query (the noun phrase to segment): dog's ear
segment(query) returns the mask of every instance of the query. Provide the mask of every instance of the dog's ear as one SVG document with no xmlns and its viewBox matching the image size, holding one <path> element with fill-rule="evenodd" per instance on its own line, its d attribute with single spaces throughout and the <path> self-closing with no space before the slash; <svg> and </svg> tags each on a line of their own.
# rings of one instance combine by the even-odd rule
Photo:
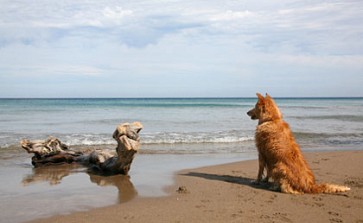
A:
<svg viewBox="0 0 363 223">
<path fill-rule="evenodd" d="M 275 103 L 273 99 L 270 95 L 266 93 L 266 95 L 265 100 L 269 102 L 270 103 L 274 104 L 275 106 Z"/>
<path fill-rule="evenodd" d="M 265 99 L 265 103 L 271 105 L 271 104 L 274 105 L 275 104 L 271 96 L 267 93 L 266 94 Z"/>
<path fill-rule="evenodd" d="M 259 105 L 263 113 L 264 111 L 265 113 L 266 108 L 265 110 L 266 99 L 259 93 L 255 94 L 258 96 L 258 102 L 257 102 Z"/>
<path fill-rule="evenodd" d="M 256 93 L 256 94 L 258 97 L 259 101 L 263 102 L 265 99 L 260 93 Z"/>
</svg>

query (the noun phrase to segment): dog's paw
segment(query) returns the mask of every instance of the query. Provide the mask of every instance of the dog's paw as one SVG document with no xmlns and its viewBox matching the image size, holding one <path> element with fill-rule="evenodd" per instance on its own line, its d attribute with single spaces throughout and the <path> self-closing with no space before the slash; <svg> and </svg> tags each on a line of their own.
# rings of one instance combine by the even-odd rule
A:
<svg viewBox="0 0 363 223">
<path fill-rule="evenodd" d="M 261 180 L 254 180 L 250 182 L 254 185 L 260 185 L 261 184 Z"/>
<path fill-rule="evenodd" d="M 271 186 L 270 185 L 268 189 L 272 191 L 279 192 L 281 192 L 281 189 L 279 185 L 273 184 Z"/>
</svg>

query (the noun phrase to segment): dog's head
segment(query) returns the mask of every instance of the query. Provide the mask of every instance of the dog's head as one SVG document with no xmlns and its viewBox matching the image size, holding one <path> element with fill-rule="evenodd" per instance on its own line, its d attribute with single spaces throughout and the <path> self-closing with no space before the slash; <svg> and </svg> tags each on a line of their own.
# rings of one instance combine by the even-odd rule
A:
<svg viewBox="0 0 363 223">
<path fill-rule="evenodd" d="M 259 120 L 259 124 L 267 121 L 271 121 L 282 118 L 282 116 L 276 104 L 272 98 L 267 93 L 265 98 L 261 94 L 257 93 L 258 99 L 258 100 L 254 108 L 247 112 L 247 116 L 248 115 L 254 120 Z"/>
<path fill-rule="evenodd" d="M 135 122 L 130 124 L 128 123 L 119 124 L 113 134 L 113 138 L 117 141 L 119 145 L 121 144 L 127 149 L 125 150 L 130 150 L 132 149 L 137 150 L 139 143 L 140 139 L 139 134 L 143 127 L 141 123 L 139 122 Z"/>
</svg>

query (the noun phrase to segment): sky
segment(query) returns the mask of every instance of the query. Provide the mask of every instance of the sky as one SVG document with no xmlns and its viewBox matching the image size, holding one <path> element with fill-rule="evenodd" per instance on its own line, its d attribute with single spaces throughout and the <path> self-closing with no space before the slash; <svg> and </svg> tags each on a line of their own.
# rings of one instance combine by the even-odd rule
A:
<svg viewBox="0 0 363 223">
<path fill-rule="evenodd" d="M 267 93 L 276 97 L 363 97 L 363 1 L 343 0 L 339 1 L 249 0 L 231 0 L 227 1 L 213 0 L 204 1 L 198 0 L 151 0 L 147 1 L 129 0 L 76 0 L 0 0 L 0 97 L 39 97 L 43 98 L 74 97 L 254 97 L 256 92 Z"/>
</svg>

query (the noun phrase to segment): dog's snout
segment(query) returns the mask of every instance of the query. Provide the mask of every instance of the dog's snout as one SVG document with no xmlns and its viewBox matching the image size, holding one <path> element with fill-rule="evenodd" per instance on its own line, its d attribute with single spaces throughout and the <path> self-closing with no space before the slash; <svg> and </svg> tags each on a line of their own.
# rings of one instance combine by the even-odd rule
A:
<svg viewBox="0 0 363 223">
<path fill-rule="evenodd" d="M 256 110 L 254 109 L 252 109 L 248 111 L 247 114 L 250 118 L 251 117 L 252 120 L 258 119 L 256 114 Z"/>
</svg>

